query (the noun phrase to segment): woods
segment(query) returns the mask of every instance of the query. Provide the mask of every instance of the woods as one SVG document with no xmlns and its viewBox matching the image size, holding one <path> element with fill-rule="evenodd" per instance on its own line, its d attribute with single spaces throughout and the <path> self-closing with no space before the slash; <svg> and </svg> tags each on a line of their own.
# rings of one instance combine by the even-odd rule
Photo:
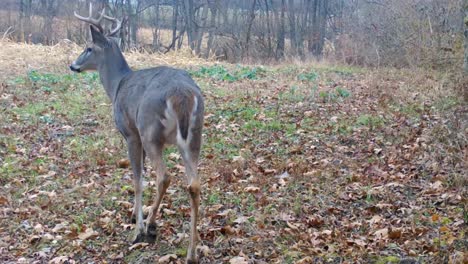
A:
<svg viewBox="0 0 468 264">
<path fill-rule="evenodd" d="M 85 11 L 91 1 L 98 9 L 106 7 L 110 14 L 126 18 L 121 36 L 124 49 L 137 49 L 164 53 L 183 48 L 189 48 L 193 53 L 205 58 L 215 58 L 232 62 L 249 61 L 272 62 L 295 58 L 300 60 L 321 59 L 354 65 L 407 67 L 412 66 L 443 67 L 462 66 L 466 47 L 464 0 L 444 0 L 432 1 L 426 0 L 415 2 L 400 0 L 356 1 L 334 0 L 241 0 L 237 1 L 219 0 L 98 0 L 94 1 L 22 0 L 6 0 L 1 9 L 0 29 L 6 36 L 16 41 L 51 45 L 65 38 L 81 44 L 88 39 L 88 29 L 71 19 L 74 10 Z"/>
</svg>

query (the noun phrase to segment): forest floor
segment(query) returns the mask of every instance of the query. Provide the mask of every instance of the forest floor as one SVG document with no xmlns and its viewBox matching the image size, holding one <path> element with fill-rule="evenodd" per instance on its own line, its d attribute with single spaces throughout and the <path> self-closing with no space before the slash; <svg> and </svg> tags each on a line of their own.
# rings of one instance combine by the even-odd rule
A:
<svg viewBox="0 0 468 264">
<path fill-rule="evenodd" d="M 274 66 L 234 65 L 205 61 L 184 54 L 160 55 L 127 53 L 129 64 L 136 68 L 167 64 L 188 70 L 200 86 L 206 99 L 204 139 L 199 172 L 203 180 L 199 230 L 202 241 L 199 248 L 201 263 L 466 263 L 468 258 L 466 233 L 468 220 L 467 203 L 467 103 L 457 92 L 461 90 L 457 75 L 425 70 L 366 69 L 318 64 L 293 63 Z M 160 235 L 156 244 L 130 245 L 133 226 L 130 222 L 133 194 L 131 172 L 126 163 L 126 146 L 113 124 L 111 105 L 102 88 L 97 73 L 74 74 L 68 71 L 68 65 L 82 49 L 67 42 L 53 47 L 33 46 L 2 42 L 0 52 L 0 262 L 5 263 L 183 263 L 187 248 L 190 210 L 180 157 L 173 147 L 166 150 L 166 160 L 173 181 L 164 200 L 158 222 Z M 144 204 L 149 205 L 156 188 L 149 164 L 145 182 Z"/>
</svg>

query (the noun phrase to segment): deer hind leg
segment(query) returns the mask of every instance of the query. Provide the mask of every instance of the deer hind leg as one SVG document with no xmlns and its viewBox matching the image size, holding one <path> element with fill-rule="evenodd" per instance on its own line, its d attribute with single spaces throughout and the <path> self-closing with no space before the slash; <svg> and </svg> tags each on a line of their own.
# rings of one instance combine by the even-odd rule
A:
<svg viewBox="0 0 468 264">
<path fill-rule="evenodd" d="M 197 228 L 200 200 L 201 185 L 197 170 L 201 139 L 201 134 L 196 133 L 192 133 L 192 137 L 190 142 L 178 142 L 178 147 L 183 159 L 184 163 L 187 180 L 187 189 L 190 195 L 191 209 L 190 236 L 190 242 L 187 254 L 187 263 L 198 263 L 198 259 L 196 251 L 197 245 L 200 239 Z"/>
<path fill-rule="evenodd" d="M 127 138 L 128 154 L 131 164 L 133 172 L 133 179 L 135 191 L 135 201 L 134 206 L 133 213 L 136 217 L 136 222 L 134 243 L 141 242 L 144 237 L 144 226 L 143 222 L 142 201 L 142 195 L 143 189 L 142 178 L 143 156 L 143 151 L 140 139 L 138 138 Z"/>
<path fill-rule="evenodd" d="M 156 198 L 150 209 L 149 214 L 147 218 L 146 228 L 147 242 L 153 243 L 155 240 L 157 235 L 156 231 L 157 227 L 155 221 L 160 204 L 163 198 L 170 183 L 169 175 L 166 174 L 166 168 L 165 164 L 163 160 L 163 147 L 153 144 L 147 146 L 147 153 L 153 164 L 157 177 L 157 191 Z"/>
</svg>

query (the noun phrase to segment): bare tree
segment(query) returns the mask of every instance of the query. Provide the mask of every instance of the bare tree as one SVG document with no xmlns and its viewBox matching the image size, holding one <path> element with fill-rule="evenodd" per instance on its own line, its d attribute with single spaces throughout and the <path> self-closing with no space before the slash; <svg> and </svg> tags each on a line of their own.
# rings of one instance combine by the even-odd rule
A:
<svg viewBox="0 0 468 264">
<path fill-rule="evenodd" d="M 464 21 L 464 71 L 468 76 L 468 0 L 465 0 L 464 3 L 464 10 L 465 14 Z"/>
<path fill-rule="evenodd" d="M 27 41 L 29 37 L 31 32 L 31 28 L 32 24 L 31 25 L 32 5 L 32 0 L 20 0 L 20 4 L 19 21 L 20 26 L 19 41 L 22 42 Z"/>
<path fill-rule="evenodd" d="M 281 13 L 279 18 L 278 27 L 277 43 L 276 52 L 276 59 L 280 59 L 284 57 L 285 47 L 285 19 L 286 5 L 285 0 L 281 0 Z"/>
<path fill-rule="evenodd" d="M 212 0 L 208 2 L 210 10 L 210 24 L 207 45 L 206 57 L 209 57 L 211 52 L 215 35 L 216 29 L 216 19 L 218 12 L 219 4 L 219 0 Z"/>
</svg>

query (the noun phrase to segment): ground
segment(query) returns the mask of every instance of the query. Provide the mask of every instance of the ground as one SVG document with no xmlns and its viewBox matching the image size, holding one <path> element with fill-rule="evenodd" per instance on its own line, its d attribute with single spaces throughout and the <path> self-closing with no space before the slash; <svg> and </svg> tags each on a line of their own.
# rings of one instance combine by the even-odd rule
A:
<svg viewBox="0 0 468 264">
<path fill-rule="evenodd" d="M 164 64 L 187 69 L 200 86 L 206 99 L 206 108 L 202 155 L 199 170 L 203 183 L 199 230 L 202 241 L 199 249 L 201 263 L 467 263 L 466 225 L 468 220 L 466 201 L 467 171 L 467 105 L 463 98 L 457 74 L 425 70 L 365 69 L 313 63 L 285 63 L 277 66 L 233 65 L 201 60 L 182 53 L 168 55 L 127 53 L 131 67 L 141 68 Z M 166 150 L 166 160 L 173 180 L 158 217 L 159 235 L 156 244 L 130 244 L 133 226 L 130 222 L 133 191 L 125 144 L 113 125 L 110 101 L 106 96 L 96 73 L 75 74 L 68 71 L 68 65 L 82 49 L 71 43 L 61 43 L 53 47 L 33 46 L 2 41 L 0 52 L 0 262 L 7 263 L 142 263 L 164 262 L 183 263 L 187 248 L 190 210 L 180 157 L 173 147 Z M 148 160 L 143 204 L 150 205 L 155 191 L 155 178 Z"/>
</svg>

